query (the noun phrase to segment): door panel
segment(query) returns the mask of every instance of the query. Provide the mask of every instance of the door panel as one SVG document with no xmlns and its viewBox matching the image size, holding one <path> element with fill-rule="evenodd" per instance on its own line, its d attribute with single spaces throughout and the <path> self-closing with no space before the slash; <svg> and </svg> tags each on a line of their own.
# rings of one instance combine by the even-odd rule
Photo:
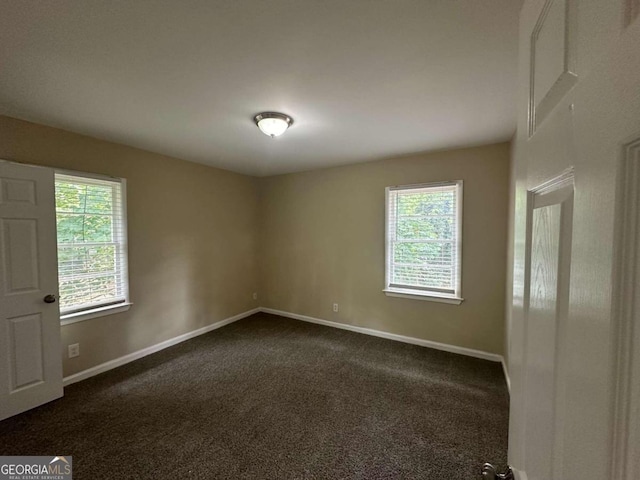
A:
<svg viewBox="0 0 640 480">
<path fill-rule="evenodd" d="M 0 203 L 9 204 L 14 203 L 25 203 L 35 205 L 36 203 L 35 193 L 36 185 L 34 181 L 30 180 L 13 179 L 9 178 L 3 178 L 1 184 L 0 190 L 2 194 L 0 198 Z"/>
<path fill-rule="evenodd" d="M 532 479 L 540 478 L 551 479 L 551 462 L 554 444 L 553 429 L 554 412 L 553 403 L 553 380 L 555 372 L 556 331 L 557 323 L 556 313 L 557 295 L 558 265 L 560 234 L 560 205 L 556 205 L 534 210 L 532 231 L 531 286 L 529 313 L 527 321 L 528 331 L 526 348 L 528 353 L 526 394 L 526 433 L 532 444 L 536 446 L 527 457 L 526 462 L 536 466 L 539 475 L 531 472 Z"/>
<path fill-rule="evenodd" d="M 12 370 L 10 392 L 12 393 L 19 389 L 44 381 L 43 357 L 42 316 L 38 313 L 9 319 L 9 341 Z"/>
<path fill-rule="evenodd" d="M 10 295 L 23 293 L 39 289 L 39 271 L 37 249 L 38 251 L 37 219 L 1 219 L 0 224 L 0 230 L 4 238 L 3 248 L 5 271 L 5 295 Z"/>
<path fill-rule="evenodd" d="M 58 303 L 46 304 L 43 299 L 47 294 L 58 294 L 55 219 L 54 182 L 53 170 L 0 161 L 0 334 L 0 420 L 60 397 L 63 393 L 60 347 L 60 324 Z"/>
<path fill-rule="evenodd" d="M 566 347 L 564 333 L 566 329 L 570 274 L 573 201 L 573 179 L 570 171 L 543 185 L 542 192 L 533 191 L 530 196 L 530 207 L 529 249 L 527 267 L 528 277 L 527 281 L 528 289 L 526 297 L 524 385 L 524 408 L 525 422 L 524 435 L 527 448 L 524 463 L 530 480 L 550 480 L 563 478 L 562 467 L 564 385 L 565 377 L 563 352 Z"/>
</svg>

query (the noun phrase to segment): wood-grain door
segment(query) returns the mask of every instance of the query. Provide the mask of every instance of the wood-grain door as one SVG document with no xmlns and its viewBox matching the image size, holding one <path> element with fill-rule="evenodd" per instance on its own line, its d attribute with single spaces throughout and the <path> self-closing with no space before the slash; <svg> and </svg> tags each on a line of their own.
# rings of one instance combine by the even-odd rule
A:
<svg viewBox="0 0 640 480">
<path fill-rule="evenodd" d="M 563 425 L 565 402 L 564 385 L 567 342 L 566 333 L 570 282 L 574 187 L 572 170 L 530 191 L 528 201 L 528 226 L 525 299 L 525 339 L 523 355 L 525 359 L 523 407 L 520 413 L 524 415 L 524 440 L 527 447 L 526 459 L 527 473 L 530 479 L 562 479 L 564 432 Z"/>
</svg>

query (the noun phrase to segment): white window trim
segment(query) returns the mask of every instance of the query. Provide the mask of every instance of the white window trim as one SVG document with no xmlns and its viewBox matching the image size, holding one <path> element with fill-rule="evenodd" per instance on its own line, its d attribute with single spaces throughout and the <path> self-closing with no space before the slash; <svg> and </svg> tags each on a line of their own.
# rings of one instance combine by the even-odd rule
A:
<svg viewBox="0 0 640 480">
<path fill-rule="evenodd" d="M 122 184 L 121 192 L 122 214 L 123 223 L 122 228 L 122 232 L 124 256 L 127 260 L 126 264 L 123 268 L 123 274 L 126 279 L 124 295 L 125 301 L 121 302 L 80 311 L 73 312 L 60 315 L 60 322 L 62 326 L 80 322 L 91 319 L 128 311 L 133 304 L 130 300 L 129 291 L 128 250 L 128 225 L 127 202 L 127 180 L 124 178 L 100 174 L 96 174 L 64 169 L 54 169 L 55 173 L 66 175 L 109 181 L 117 180 Z"/>
<path fill-rule="evenodd" d="M 91 319 L 123 312 L 128 311 L 133 304 L 134 303 L 126 302 L 102 307 L 98 307 L 90 310 L 66 314 L 61 316 L 61 325 L 67 325 Z"/>
<path fill-rule="evenodd" d="M 462 273 L 462 242 L 463 234 L 462 230 L 463 220 L 463 180 L 452 181 L 434 182 L 418 184 L 391 186 L 385 189 L 385 287 L 382 289 L 386 296 L 436 302 L 456 305 L 460 305 L 464 300 L 461 293 Z M 440 186 L 457 186 L 457 229 L 456 248 L 458 261 L 455 290 L 453 294 L 443 293 L 421 289 L 401 288 L 392 286 L 390 276 L 391 256 L 389 224 L 389 195 L 391 191 L 436 187 Z"/>
</svg>

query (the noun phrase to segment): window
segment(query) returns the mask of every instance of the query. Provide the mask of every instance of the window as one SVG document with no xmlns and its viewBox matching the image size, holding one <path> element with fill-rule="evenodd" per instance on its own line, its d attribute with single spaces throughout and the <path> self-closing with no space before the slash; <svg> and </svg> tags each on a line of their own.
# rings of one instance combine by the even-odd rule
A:
<svg viewBox="0 0 640 480">
<path fill-rule="evenodd" d="M 462 181 L 454 181 L 387 188 L 387 203 L 386 218 L 387 226 L 386 249 L 386 284 L 385 291 L 386 295 L 425 299 L 457 304 L 461 304 L 461 237 L 462 215 Z"/>
<path fill-rule="evenodd" d="M 125 180 L 77 174 L 55 173 L 55 188 L 60 309 L 63 320 L 78 320 L 113 312 L 118 306 L 120 311 L 128 308 L 128 285 L 125 201 Z"/>
</svg>

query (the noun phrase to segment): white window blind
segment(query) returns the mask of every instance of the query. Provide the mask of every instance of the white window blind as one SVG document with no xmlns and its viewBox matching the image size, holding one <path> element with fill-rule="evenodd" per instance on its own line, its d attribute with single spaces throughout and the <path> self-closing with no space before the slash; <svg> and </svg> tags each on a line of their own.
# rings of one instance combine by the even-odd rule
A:
<svg viewBox="0 0 640 480">
<path fill-rule="evenodd" d="M 411 291 L 417 294 L 456 298 L 460 298 L 461 272 L 461 234 L 462 204 L 462 181 L 399 187 L 388 187 L 387 192 L 387 237 L 386 241 L 387 259 L 387 281 L 386 290 Z"/>
<path fill-rule="evenodd" d="M 125 196 L 125 180 L 55 173 L 55 183 L 60 309 L 62 314 L 70 314 L 128 302 L 127 248 L 126 235 Z"/>
</svg>

